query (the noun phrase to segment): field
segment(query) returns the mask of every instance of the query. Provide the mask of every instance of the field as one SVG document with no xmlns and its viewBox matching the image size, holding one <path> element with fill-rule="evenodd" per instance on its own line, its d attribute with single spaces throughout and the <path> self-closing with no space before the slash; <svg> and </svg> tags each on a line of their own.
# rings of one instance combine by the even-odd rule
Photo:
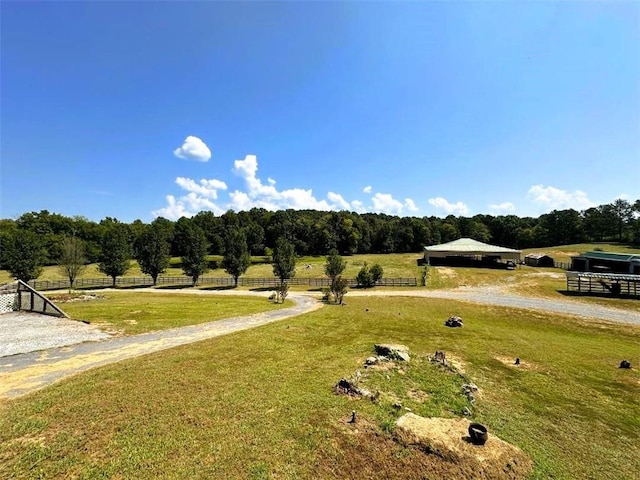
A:
<svg viewBox="0 0 640 480">
<path fill-rule="evenodd" d="M 136 334 L 202 323 L 235 316 L 245 315 L 282 308 L 291 305 L 291 301 L 276 304 L 259 297 L 239 296 L 228 297 L 224 296 L 181 295 L 178 299 L 175 294 L 157 292 L 149 293 L 98 292 L 97 299 L 83 302 L 63 302 L 58 304 L 71 318 L 86 320 L 108 332 L 124 335 Z M 51 300 L 64 299 L 68 295 L 49 295 Z"/>
<path fill-rule="evenodd" d="M 465 407 L 493 433 L 523 449 L 535 462 L 531 478 L 570 478 L 633 479 L 640 470 L 640 375 L 637 368 L 622 371 L 616 367 L 623 357 L 640 365 L 640 329 L 533 312 L 416 298 L 352 297 L 345 307 L 327 306 L 315 312 L 289 320 L 89 371 L 21 399 L 0 402 L 0 478 L 105 478 L 419 478 L 460 478 L 462 467 L 399 445 L 393 439 L 393 422 L 402 412 L 391 406 L 397 402 L 424 416 L 459 417 Z M 377 342 L 397 342 L 410 346 L 411 364 L 379 374 L 366 372 L 361 365 Z M 332 390 L 339 378 L 351 376 L 358 368 L 365 374 L 364 384 L 382 393 L 376 403 L 337 395 Z M 438 349 L 457 361 L 464 378 L 425 360 Z M 475 407 L 461 394 L 462 381 L 473 381 L 480 388 Z M 463 329 L 447 329 L 442 322 L 453 313 L 466 321 Z M 124 310 L 136 308 L 135 293 L 120 297 Z M 355 427 L 345 422 L 355 408 L 359 419 Z M 89 302 L 77 304 L 77 315 L 92 307 Z M 513 366 L 515 356 L 522 358 L 521 368 Z M 188 300 L 177 294 L 175 303 Z"/>
</svg>

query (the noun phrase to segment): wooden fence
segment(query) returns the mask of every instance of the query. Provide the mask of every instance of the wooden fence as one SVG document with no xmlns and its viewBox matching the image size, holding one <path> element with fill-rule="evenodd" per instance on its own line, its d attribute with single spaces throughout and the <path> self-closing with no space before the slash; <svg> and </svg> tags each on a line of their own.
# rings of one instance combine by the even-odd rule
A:
<svg viewBox="0 0 640 480">
<path fill-rule="evenodd" d="M 85 278 L 77 279 L 74 284 L 75 289 L 109 288 L 113 286 L 113 280 L 107 276 L 102 278 Z M 258 288 L 275 288 L 279 281 L 276 277 L 262 278 L 239 277 L 238 286 Z M 116 287 L 123 288 L 153 286 L 152 278 L 148 276 L 140 277 L 116 277 Z M 28 283 L 36 290 L 43 290 L 68 289 L 70 285 L 69 280 L 33 280 Z M 330 278 L 294 278 L 288 280 L 289 286 L 302 286 L 322 288 L 330 286 Z M 418 285 L 416 278 L 383 278 L 377 281 L 376 286 L 387 287 L 414 287 Z M 160 276 L 157 281 L 157 286 L 176 286 L 193 284 L 191 278 L 183 276 Z M 198 286 L 211 285 L 225 287 L 234 287 L 234 280 L 230 277 L 211 277 L 203 276 L 198 281 Z M 353 288 L 358 286 L 356 279 L 347 279 L 349 287 Z"/>
</svg>

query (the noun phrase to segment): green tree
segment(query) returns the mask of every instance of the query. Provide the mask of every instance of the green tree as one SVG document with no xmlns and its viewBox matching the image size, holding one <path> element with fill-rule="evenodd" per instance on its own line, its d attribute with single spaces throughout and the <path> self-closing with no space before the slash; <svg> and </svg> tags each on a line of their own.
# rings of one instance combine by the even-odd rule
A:
<svg viewBox="0 0 640 480">
<path fill-rule="evenodd" d="M 14 278 L 27 282 L 38 277 L 42 271 L 42 265 L 46 258 L 46 252 L 38 235 L 30 231 L 22 230 L 16 230 L 13 235 L 7 236 L 5 240 L 7 243 L 1 247 L 5 250 L 5 259 L 7 268 Z"/>
<path fill-rule="evenodd" d="M 295 252 L 293 244 L 283 237 L 277 239 L 275 248 L 273 254 L 273 273 L 280 281 L 279 290 L 284 291 L 288 290 L 288 283 L 287 281 L 295 276 L 296 260 Z M 281 297 L 283 302 L 284 298 Z"/>
<path fill-rule="evenodd" d="M 339 293 L 347 287 L 342 285 L 343 282 L 341 276 L 345 269 L 347 264 L 345 260 L 341 257 L 336 249 L 332 249 L 327 257 L 324 270 L 326 275 L 331 279 L 330 290 L 334 297 L 335 302 L 339 304 Z"/>
<path fill-rule="evenodd" d="M 161 222 L 155 222 L 144 227 L 136 240 L 134 247 L 134 254 L 142 272 L 152 277 L 153 285 L 156 286 L 158 276 L 166 271 L 170 262 L 170 245 L 166 226 Z"/>
<path fill-rule="evenodd" d="M 182 262 L 182 268 L 185 275 L 191 277 L 195 287 L 200 276 L 208 270 L 208 263 L 206 258 L 208 245 L 206 237 L 202 229 L 190 223 L 182 230 L 183 239 L 181 256 Z"/>
<path fill-rule="evenodd" d="M 98 270 L 106 275 L 111 277 L 113 282 L 112 284 L 115 288 L 116 282 L 116 278 L 125 274 L 129 269 L 131 265 L 130 260 L 133 255 L 127 225 L 114 221 L 107 226 L 101 245 L 102 247 L 101 259 L 98 265 Z"/>
<path fill-rule="evenodd" d="M 87 261 L 85 251 L 85 245 L 82 240 L 74 236 L 64 236 L 60 244 L 60 249 L 61 253 L 59 261 L 59 271 L 68 278 L 70 283 L 69 290 L 73 289 L 75 281 L 80 274 L 85 270 Z"/>
<path fill-rule="evenodd" d="M 234 278 L 234 286 L 238 286 L 238 278 L 246 272 L 251 262 L 250 255 L 248 249 L 246 236 L 242 229 L 231 229 L 226 236 L 225 251 L 222 262 L 222 266 L 225 271 Z"/>
<path fill-rule="evenodd" d="M 348 290 L 348 283 L 347 279 L 343 278 L 342 276 L 338 276 L 332 284 L 331 290 L 335 298 L 335 302 L 339 304 L 343 304 L 343 300 Z"/>
<path fill-rule="evenodd" d="M 366 262 L 365 262 L 363 266 L 358 273 L 356 277 L 356 280 L 359 286 L 363 288 L 371 288 L 375 286 L 377 281 L 382 278 L 383 272 L 383 268 L 379 264 L 375 264 L 370 268 Z"/>
<path fill-rule="evenodd" d="M 615 218 L 615 226 L 617 233 L 618 241 L 621 243 L 626 236 L 625 234 L 634 217 L 633 215 L 634 209 L 632 204 L 626 200 L 618 198 L 612 204 L 613 211 Z"/>
<path fill-rule="evenodd" d="M 371 286 L 375 286 L 375 285 L 382 277 L 384 273 L 382 266 L 376 263 L 370 269 L 371 280 L 373 285 Z"/>
</svg>

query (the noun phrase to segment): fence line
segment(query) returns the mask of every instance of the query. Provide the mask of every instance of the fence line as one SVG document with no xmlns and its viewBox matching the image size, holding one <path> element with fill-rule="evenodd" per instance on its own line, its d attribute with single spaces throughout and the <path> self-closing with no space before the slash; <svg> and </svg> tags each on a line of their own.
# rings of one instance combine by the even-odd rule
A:
<svg viewBox="0 0 640 480">
<path fill-rule="evenodd" d="M 93 288 L 105 288 L 113 286 L 113 280 L 107 276 L 103 278 L 85 278 L 77 279 L 74 283 L 74 289 Z M 237 286 L 275 288 L 280 280 L 274 277 L 266 278 L 239 277 Z M 31 280 L 28 285 L 37 290 L 69 289 L 71 283 L 67 280 Z M 140 277 L 117 277 L 115 287 L 152 286 L 153 282 L 150 276 Z M 294 278 L 288 280 L 289 286 L 328 287 L 331 279 L 325 278 Z M 418 286 L 417 279 L 413 278 L 381 278 L 375 285 L 385 287 L 394 286 Z M 191 278 L 184 276 L 160 276 L 157 280 L 157 286 L 176 285 L 192 285 Z M 232 277 L 211 277 L 203 276 L 198 281 L 198 285 L 235 286 Z M 350 288 L 359 286 L 356 279 L 346 279 Z"/>
<path fill-rule="evenodd" d="M 567 270 L 569 270 L 571 265 L 570 263 L 558 262 L 554 262 L 554 267 L 557 268 Z"/>
</svg>

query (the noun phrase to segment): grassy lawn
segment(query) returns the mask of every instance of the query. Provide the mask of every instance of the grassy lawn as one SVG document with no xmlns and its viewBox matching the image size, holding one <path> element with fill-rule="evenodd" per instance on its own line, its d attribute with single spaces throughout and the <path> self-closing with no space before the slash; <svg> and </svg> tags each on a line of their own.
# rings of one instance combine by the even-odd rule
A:
<svg viewBox="0 0 640 480">
<path fill-rule="evenodd" d="M 453 417 L 466 407 L 492 432 L 523 449 L 535 462 L 532 478 L 601 479 L 635 479 L 640 468 L 640 372 L 640 327 L 583 322 L 567 317 L 429 299 L 423 298 L 348 298 L 346 307 L 329 306 L 304 316 L 92 370 L 25 397 L 0 403 L 0 478 L 452 478 L 452 468 L 413 449 L 400 447 L 392 440 L 392 422 L 401 414 L 391 404 L 398 401 L 418 414 Z M 413 359 L 409 365 L 370 375 L 361 365 L 376 342 L 399 342 L 410 347 Z M 335 395 L 331 389 L 340 378 L 351 376 L 357 368 L 364 372 L 364 385 L 382 392 L 377 403 Z M 424 360 L 437 349 L 460 361 L 466 380 Z M 474 407 L 460 394 L 460 385 L 469 379 L 481 388 Z M 448 329 L 442 323 L 451 314 L 460 315 L 466 323 L 463 329 Z M 355 408 L 360 419 L 355 428 L 344 422 Z M 617 364 L 626 357 L 637 368 L 620 371 Z M 511 365 L 516 355 L 522 359 L 521 368 Z"/>
<path fill-rule="evenodd" d="M 203 323 L 224 318 L 249 314 L 278 309 L 292 305 L 288 299 L 284 304 L 275 304 L 261 297 L 245 296 L 216 296 L 212 295 L 159 293 L 105 292 L 97 291 L 98 299 L 80 302 L 63 302 L 58 304 L 71 318 L 85 320 L 98 325 L 105 330 L 127 335 Z M 61 296 L 52 295 L 49 297 L 54 301 Z"/>
<path fill-rule="evenodd" d="M 347 263 L 346 276 L 351 278 L 355 277 L 365 261 L 370 265 L 380 263 L 383 267 L 385 277 L 419 277 L 421 270 L 416 267 L 416 261 L 422 255 L 419 253 L 412 253 L 408 254 L 375 254 L 344 256 Z M 326 256 L 305 256 L 297 259 L 296 276 L 302 278 L 311 278 L 324 277 L 324 266 L 326 262 Z M 257 263 L 250 266 L 244 276 L 255 278 L 273 277 L 272 264 Z M 43 268 L 43 272 L 37 280 L 62 280 L 66 279 L 57 266 L 48 266 Z M 106 276 L 97 270 L 97 264 L 90 264 L 79 278 L 99 278 Z M 139 277 L 143 275 L 136 261 L 132 261 L 132 266 L 125 276 L 130 277 Z M 207 271 L 204 276 L 223 277 L 229 277 L 222 268 Z M 182 269 L 172 266 L 162 276 L 183 276 Z M 8 272 L 0 270 L 0 282 L 9 282 L 11 278 Z M 211 260 L 221 261 L 221 256 L 207 256 Z M 264 257 L 258 256 L 253 259 L 261 262 Z M 172 261 L 174 265 L 180 260 L 177 256 Z"/>
</svg>

